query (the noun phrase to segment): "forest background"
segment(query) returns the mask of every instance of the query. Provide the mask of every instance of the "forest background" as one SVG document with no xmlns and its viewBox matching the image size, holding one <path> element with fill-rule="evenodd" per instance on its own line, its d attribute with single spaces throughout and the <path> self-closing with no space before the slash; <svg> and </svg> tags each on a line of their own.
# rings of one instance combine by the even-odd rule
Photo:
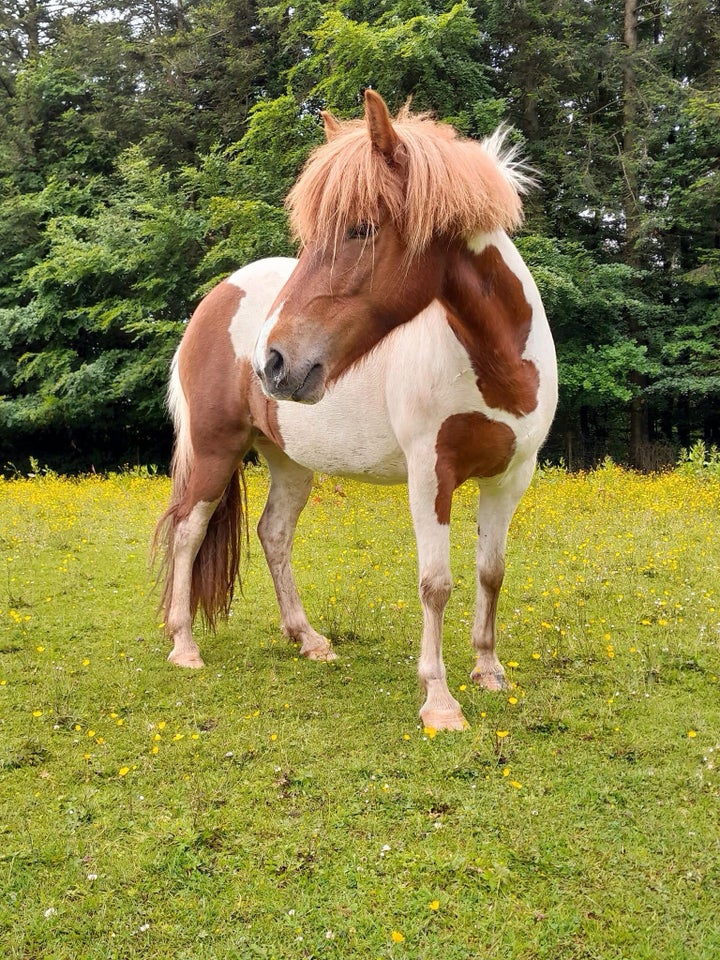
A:
<svg viewBox="0 0 720 960">
<path fill-rule="evenodd" d="M 559 413 L 543 456 L 580 468 L 608 455 L 645 470 L 664 466 L 693 442 L 720 443 L 720 6 L 716 0 L 495 0 L 453 3 L 432 0 L 310 0 L 291 6 L 231 0 L 5 0 L 0 11 L 0 468 L 23 470 L 30 457 L 62 470 L 104 469 L 127 463 L 166 465 L 172 441 L 163 403 L 169 361 L 195 304 L 212 285 L 241 264 L 264 256 L 293 254 L 282 201 L 311 149 L 322 137 L 318 111 L 327 107 L 343 118 L 361 115 L 361 91 L 371 84 L 396 111 L 410 95 L 415 110 L 430 110 L 474 138 L 507 121 L 541 182 L 526 204 L 526 223 L 517 241 L 541 288 L 558 346 L 562 387 Z"/>
</svg>

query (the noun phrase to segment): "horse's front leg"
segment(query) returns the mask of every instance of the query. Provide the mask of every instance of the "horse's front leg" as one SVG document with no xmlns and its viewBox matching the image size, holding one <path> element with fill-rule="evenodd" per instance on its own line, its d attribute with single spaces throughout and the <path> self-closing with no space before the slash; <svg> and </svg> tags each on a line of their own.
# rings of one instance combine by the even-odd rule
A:
<svg viewBox="0 0 720 960">
<path fill-rule="evenodd" d="M 305 506 L 312 486 L 313 472 L 289 459 L 282 451 L 268 442 L 262 442 L 257 444 L 268 463 L 271 475 L 270 491 L 258 527 L 258 533 L 272 577 L 281 616 L 283 634 L 301 644 L 300 654 L 312 660 L 331 661 L 337 657 L 328 639 L 317 632 L 310 624 L 300 599 L 291 567 L 292 544 L 299 516 Z"/>
<path fill-rule="evenodd" d="M 495 487 L 491 483 L 481 484 L 478 508 L 478 535 L 476 553 L 476 583 L 477 597 L 472 639 L 477 661 L 470 677 L 480 686 L 490 691 L 507 690 L 505 671 L 496 654 L 496 629 L 497 605 L 505 570 L 505 553 L 508 529 L 515 510 L 531 478 L 534 467 L 533 463 L 522 466 L 516 477 L 501 487 Z"/>
<path fill-rule="evenodd" d="M 428 472 L 428 465 L 434 466 L 434 459 L 426 457 L 414 468 L 409 462 L 409 485 L 410 503 L 417 545 L 419 576 L 419 591 L 423 614 L 423 630 L 418 672 L 426 697 L 420 713 L 424 726 L 440 730 L 461 730 L 468 726 L 459 704 L 449 691 L 442 654 L 442 635 L 444 611 L 451 593 L 452 581 L 449 558 L 450 554 L 449 524 L 438 522 L 436 510 L 437 482 L 434 472 Z"/>
</svg>

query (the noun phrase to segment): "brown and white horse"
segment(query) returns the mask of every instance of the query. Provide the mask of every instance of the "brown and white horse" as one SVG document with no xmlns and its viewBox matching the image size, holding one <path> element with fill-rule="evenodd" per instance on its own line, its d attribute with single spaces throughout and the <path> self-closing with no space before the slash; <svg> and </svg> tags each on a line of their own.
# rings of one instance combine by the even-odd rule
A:
<svg viewBox="0 0 720 960">
<path fill-rule="evenodd" d="M 242 470 L 243 457 L 252 446 L 266 459 L 272 481 L 258 532 L 274 582 L 284 631 L 309 659 L 334 659 L 331 643 L 308 623 L 289 564 L 296 523 L 309 495 L 314 470 L 379 483 L 407 482 L 418 553 L 419 589 L 424 621 L 418 672 L 426 697 L 420 712 L 424 725 L 443 730 L 467 726 L 460 706 L 448 689 L 442 654 L 443 613 L 451 591 L 449 524 L 453 491 L 471 477 L 478 479 L 477 606 L 472 634 L 476 662 L 471 678 L 490 691 L 505 687 L 504 670 L 495 653 L 496 604 L 503 577 L 506 536 L 511 517 L 532 476 L 538 450 L 550 426 L 558 398 L 553 340 L 536 286 L 507 234 L 521 222 L 521 194 L 529 182 L 499 134 L 481 143 L 459 138 L 452 128 L 405 110 L 393 121 L 379 94 L 366 92 L 364 120 L 342 123 L 325 113 L 326 143 L 316 150 L 287 200 L 302 251 L 298 260 L 275 258 L 252 263 L 218 285 L 202 302 L 190 321 L 173 363 L 168 399 L 176 430 L 172 503 L 158 526 L 166 548 L 164 604 L 166 628 L 175 645 L 168 659 L 187 668 L 204 665 L 191 628 L 199 606 L 211 625 L 229 610 L 246 530 Z"/>
</svg>

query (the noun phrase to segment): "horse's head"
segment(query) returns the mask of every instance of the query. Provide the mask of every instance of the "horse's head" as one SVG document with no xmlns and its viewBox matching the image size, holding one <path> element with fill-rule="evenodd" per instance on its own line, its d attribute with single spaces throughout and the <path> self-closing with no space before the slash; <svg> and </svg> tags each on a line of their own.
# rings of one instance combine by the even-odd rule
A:
<svg viewBox="0 0 720 960">
<path fill-rule="evenodd" d="M 481 229 L 510 228 L 522 215 L 518 191 L 520 176 L 512 177 L 487 147 L 457 138 L 452 128 L 404 111 L 394 123 L 382 98 L 370 89 L 365 94 L 365 120 L 341 123 L 324 113 L 327 142 L 315 152 L 288 198 L 293 227 L 303 246 L 298 265 L 279 294 L 260 333 L 252 362 L 268 396 L 311 403 L 321 400 L 327 386 L 376 345 L 393 328 L 413 318 L 441 294 L 450 251 Z"/>
</svg>

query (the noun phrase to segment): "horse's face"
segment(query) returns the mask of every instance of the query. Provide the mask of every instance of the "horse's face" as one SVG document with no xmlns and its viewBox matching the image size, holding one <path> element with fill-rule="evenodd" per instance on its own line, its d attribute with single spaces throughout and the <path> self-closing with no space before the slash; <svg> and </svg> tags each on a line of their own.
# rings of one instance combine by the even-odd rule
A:
<svg viewBox="0 0 720 960">
<path fill-rule="evenodd" d="M 260 334 L 255 351 L 254 366 L 267 394 L 275 398 L 314 403 L 321 399 L 327 386 L 370 350 L 393 328 L 411 319 L 427 306 L 436 294 L 439 283 L 439 270 L 433 246 L 408 264 L 403 242 L 393 223 L 386 219 L 377 224 L 359 223 L 348 229 L 336 248 L 325 253 L 306 247 L 296 268 L 281 291 Z"/>
<path fill-rule="evenodd" d="M 341 217 L 335 210 L 325 211 L 322 222 L 345 222 L 344 232 L 320 243 L 307 242 L 295 270 L 279 294 L 260 333 L 252 363 L 268 396 L 313 403 L 321 399 L 327 386 L 376 345 L 393 328 L 417 315 L 435 296 L 439 284 L 438 271 L 441 260 L 436 242 L 423 246 L 422 253 L 409 257 L 406 244 L 383 200 L 373 206 L 373 215 L 354 221 L 351 214 Z M 394 198 L 403 197 L 406 172 L 404 146 L 396 133 L 384 101 L 372 91 L 366 91 L 363 137 L 367 136 L 379 175 Z M 327 113 L 324 121 L 329 142 L 342 134 L 342 127 Z M 334 152 L 333 175 L 346 171 L 341 152 Z M 384 195 L 366 187 L 364 195 Z M 354 187 L 349 177 L 345 176 L 350 190 Z"/>
</svg>

